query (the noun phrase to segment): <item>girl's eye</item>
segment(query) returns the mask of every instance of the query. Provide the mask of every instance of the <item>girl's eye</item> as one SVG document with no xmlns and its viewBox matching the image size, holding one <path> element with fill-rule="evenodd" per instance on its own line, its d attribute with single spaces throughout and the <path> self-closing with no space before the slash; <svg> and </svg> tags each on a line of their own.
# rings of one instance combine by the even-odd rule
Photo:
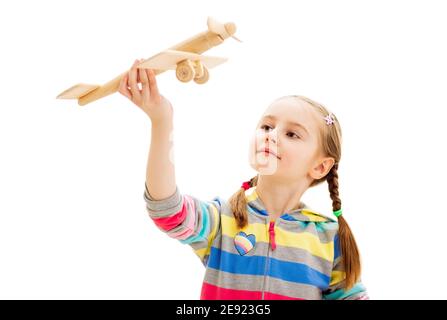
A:
<svg viewBox="0 0 447 320">
<path fill-rule="evenodd" d="M 292 132 L 287 133 L 290 134 L 288 133 L 292 134 L 292 138 L 293 137 L 295 136 L 297 138 L 298 138 L 300 137 L 296 134 Z"/>
<path fill-rule="evenodd" d="M 271 129 L 271 127 L 267 125 L 262 125 L 260 128 L 262 129 L 267 128 Z"/>
</svg>

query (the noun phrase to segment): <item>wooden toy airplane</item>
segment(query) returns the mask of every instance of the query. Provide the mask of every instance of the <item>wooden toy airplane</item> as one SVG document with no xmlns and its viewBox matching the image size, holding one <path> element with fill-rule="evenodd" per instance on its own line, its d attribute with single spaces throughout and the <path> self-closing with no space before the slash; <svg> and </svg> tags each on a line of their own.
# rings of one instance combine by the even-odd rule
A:
<svg viewBox="0 0 447 320">
<path fill-rule="evenodd" d="M 192 80 L 199 84 L 207 83 L 209 77 L 209 73 L 208 69 L 212 68 L 226 61 L 226 58 L 215 57 L 200 55 L 204 52 L 222 43 L 226 39 L 231 37 L 240 42 L 234 35 L 236 28 L 235 24 L 230 22 L 223 24 L 208 16 L 207 24 L 208 30 L 198 34 L 141 62 L 136 68 L 142 68 L 153 69 L 156 75 L 168 70 L 176 70 L 176 75 L 177 79 L 183 82 L 188 82 Z M 101 86 L 81 83 L 74 86 L 66 90 L 57 96 L 58 99 L 77 99 L 80 106 L 84 105 L 114 93 L 119 89 L 119 85 L 121 78 L 129 72 L 127 71 Z"/>
</svg>

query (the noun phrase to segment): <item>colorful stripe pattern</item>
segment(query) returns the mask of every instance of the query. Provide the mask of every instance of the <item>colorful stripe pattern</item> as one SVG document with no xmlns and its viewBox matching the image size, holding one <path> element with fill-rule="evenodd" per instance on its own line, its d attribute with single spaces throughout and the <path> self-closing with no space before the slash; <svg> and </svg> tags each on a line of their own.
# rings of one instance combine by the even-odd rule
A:
<svg viewBox="0 0 447 320">
<path fill-rule="evenodd" d="M 171 237 L 191 246 L 206 268 L 205 278 L 202 286 L 201 299 L 292 299 L 296 300 L 313 299 L 369 299 L 366 289 L 360 281 L 349 292 L 343 289 L 345 275 L 341 261 L 338 237 L 338 222 L 317 212 L 304 205 L 303 208 L 291 210 L 275 220 L 271 220 L 254 187 L 246 191 L 248 225 L 242 229 L 238 228 L 228 203 L 217 196 L 211 201 L 202 201 L 189 195 L 182 195 L 177 187 L 175 193 L 166 199 L 156 200 L 151 197 L 146 187 L 144 197 L 149 215 L 159 229 Z"/>
</svg>

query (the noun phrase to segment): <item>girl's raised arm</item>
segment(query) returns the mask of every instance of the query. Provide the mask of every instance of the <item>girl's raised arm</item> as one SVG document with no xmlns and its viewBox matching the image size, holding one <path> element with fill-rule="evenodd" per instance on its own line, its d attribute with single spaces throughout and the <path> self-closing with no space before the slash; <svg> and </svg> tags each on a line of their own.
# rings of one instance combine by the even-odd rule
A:
<svg viewBox="0 0 447 320">
<path fill-rule="evenodd" d="M 212 243 L 218 233 L 220 225 L 221 200 L 216 197 L 210 201 L 204 201 L 189 195 L 181 194 L 176 184 L 174 163 L 171 157 L 173 146 L 172 132 L 173 128 L 173 110 L 170 102 L 159 93 L 153 70 L 137 69 L 138 61 L 137 59 L 127 75 L 121 80 L 119 92 L 128 98 L 148 115 L 152 123 L 151 140 L 146 173 L 146 187 L 144 193 L 147 211 L 157 227 L 171 237 L 191 246 L 198 257 L 206 264 L 211 251 Z"/>
<path fill-rule="evenodd" d="M 141 60 L 136 60 L 127 75 L 123 77 L 120 83 L 119 92 L 125 96 L 141 109 L 150 119 L 152 124 L 151 135 L 151 141 L 147 164 L 146 177 L 146 186 L 152 198 L 157 200 L 167 198 L 175 193 L 176 188 L 175 171 L 173 161 L 170 157 L 173 144 L 171 133 L 173 129 L 173 109 L 170 102 L 159 93 L 154 71 L 150 69 L 137 69 L 137 66 Z"/>
</svg>

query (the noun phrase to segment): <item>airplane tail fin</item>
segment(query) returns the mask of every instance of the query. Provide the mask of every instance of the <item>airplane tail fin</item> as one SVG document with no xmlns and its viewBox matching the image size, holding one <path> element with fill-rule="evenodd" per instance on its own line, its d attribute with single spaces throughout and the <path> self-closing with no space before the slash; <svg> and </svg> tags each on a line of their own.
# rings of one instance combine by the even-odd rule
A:
<svg viewBox="0 0 447 320">
<path fill-rule="evenodd" d="M 96 85 L 86 84 L 81 83 L 76 85 L 75 85 L 64 91 L 57 96 L 57 99 L 79 99 L 95 90 L 100 87 L 100 85 Z"/>
<path fill-rule="evenodd" d="M 114 92 L 118 91 L 121 79 L 127 72 L 122 74 L 103 85 L 78 84 L 66 90 L 57 96 L 57 98 L 62 99 L 78 99 L 78 104 L 82 106 L 99 99 L 114 93 Z"/>
</svg>

